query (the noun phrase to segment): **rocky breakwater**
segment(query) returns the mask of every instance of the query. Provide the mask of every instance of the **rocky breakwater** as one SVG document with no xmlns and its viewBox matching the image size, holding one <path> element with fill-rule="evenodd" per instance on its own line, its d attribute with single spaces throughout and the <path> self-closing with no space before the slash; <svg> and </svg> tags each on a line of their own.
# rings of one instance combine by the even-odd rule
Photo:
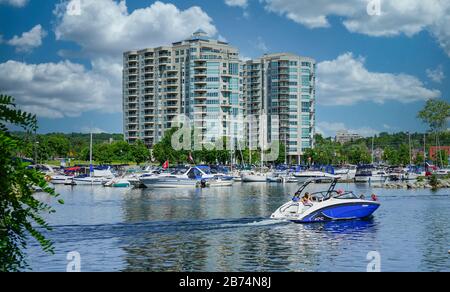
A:
<svg viewBox="0 0 450 292">
<path fill-rule="evenodd" d="M 450 188 L 450 179 L 438 179 L 434 182 L 431 181 L 427 179 L 422 179 L 424 180 L 411 181 L 389 182 L 376 186 L 378 187 L 390 189 L 420 189 L 427 188 L 431 189 L 446 188 Z"/>
</svg>

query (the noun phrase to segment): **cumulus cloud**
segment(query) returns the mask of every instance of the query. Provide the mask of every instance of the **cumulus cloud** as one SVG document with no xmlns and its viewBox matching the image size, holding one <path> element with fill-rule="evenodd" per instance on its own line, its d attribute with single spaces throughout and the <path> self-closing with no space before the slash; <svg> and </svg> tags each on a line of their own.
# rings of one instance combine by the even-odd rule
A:
<svg viewBox="0 0 450 292">
<path fill-rule="evenodd" d="M 120 57 L 124 51 L 164 45 L 187 38 L 196 30 L 201 29 L 210 35 L 215 35 L 217 31 L 210 18 L 201 8 L 194 6 L 182 11 L 172 4 L 167 4 L 157 1 L 150 6 L 129 12 L 125 1 L 118 2 L 110 0 L 81 0 L 79 11 L 79 15 L 73 15 L 67 11 L 67 3 L 59 4 L 54 12 L 57 18 L 55 32 L 57 40 L 73 41 L 80 45 L 84 53 L 90 56 L 106 55 Z"/>
<path fill-rule="evenodd" d="M 353 133 L 358 134 L 365 137 L 370 137 L 375 135 L 381 132 L 377 130 L 370 127 L 364 126 L 366 127 L 356 127 L 358 128 L 347 127 L 344 123 L 340 122 L 330 122 L 322 121 L 317 124 L 316 129 L 317 133 L 318 133 L 325 137 L 331 137 L 335 136 L 338 131 L 342 131 L 345 130 L 349 132 L 349 133 Z"/>
<path fill-rule="evenodd" d="M 67 61 L 56 63 L 28 64 L 22 62 L 9 61 L 0 64 L 0 87 L 2 92 L 14 96 L 17 102 L 24 110 L 35 113 L 41 117 L 53 118 L 72 117 L 78 117 L 82 112 L 94 110 L 105 112 L 116 112 L 120 111 L 121 90 L 116 84 L 112 84 L 110 79 L 101 72 L 91 71 L 87 70 L 84 66 Z"/>
<path fill-rule="evenodd" d="M 0 4 L 4 4 L 9 5 L 16 7 L 23 7 L 27 4 L 28 0 L 0 0 Z"/>
<path fill-rule="evenodd" d="M 445 78 L 445 75 L 443 71 L 443 66 L 441 65 L 440 64 L 437 68 L 433 69 L 428 69 L 427 68 L 426 73 L 429 79 L 437 83 L 441 83 Z"/>
<path fill-rule="evenodd" d="M 40 24 L 33 27 L 30 31 L 22 33 L 20 37 L 16 35 L 11 40 L 7 41 L 7 45 L 8 44 L 15 47 L 17 52 L 30 52 L 34 49 L 42 45 L 42 40 L 47 34 Z"/>
<path fill-rule="evenodd" d="M 306 26 L 310 28 L 329 27 L 330 25 L 328 18 L 331 16 L 337 16 L 342 18 L 343 24 L 349 31 L 364 34 L 371 36 L 395 36 L 401 34 L 412 36 L 424 30 L 428 31 L 437 39 L 441 46 L 450 57 L 450 1 L 431 0 L 427 1 L 417 0 L 388 0 L 380 1 L 380 15 L 370 15 L 367 11 L 368 0 L 343 0 L 339 1 L 327 0 L 318 0 L 314 1 L 300 0 L 262 0 L 265 4 L 267 10 L 284 16 L 298 23 Z"/>
<path fill-rule="evenodd" d="M 74 42 L 80 46 L 81 52 L 67 51 L 60 51 L 59 55 L 66 59 L 73 56 L 90 58 L 90 68 L 68 61 L 53 63 L 31 64 L 13 61 L 0 64 L 0 90 L 14 96 L 23 109 L 49 118 L 75 117 L 86 111 L 121 112 L 122 102 L 122 52 L 130 50 L 158 46 L 185 39 L 198 29 L 202 29 L 210 35 L 216 35 L 217 31 L 210 17 L 198 7 L 192 7 L 182 11 L 173 5 L 157 2 L 145 8 L 128 11 L 125 1 L 101 0 L 81 0 L 76 15 L 68 8 L 71 2 L 66 1 L 57 5 L 54 11 L 56 17 L 55 32 L 57 39 Z"/>
<path fill-rule="evenodd" d="M 248 6 L 248 0 L 225 0 L 225 3 L 230 6 L 239 7 L 240 7 L 244 8 Z"/>
<path fill-rule="evenodd" d="M 364 65 L 365 60 L 361 57 L 355 58 L 352 53 L 346 53 L 341 55 L 334 60 L 320 62 L 317 66 L 317 102 L 323 105 L 351 105 L 360 102 L 372 102 L 381 104 L 387 101 L 394 101 L 406 103 L 425 100 L 439 97 L 441 94 L 439 90 L 425 88 L 423 83 L 417 78 L 413 76 L 405 74 L 398 74 L 371 72 Z"/>
<path fill-rule="evenodd" d="M 97 127 L 83 126 L 80 128 L 80 132 L 83 133 L 91 133 L 96 134 L 107 133 L 109 132 Z"/>
</svg>

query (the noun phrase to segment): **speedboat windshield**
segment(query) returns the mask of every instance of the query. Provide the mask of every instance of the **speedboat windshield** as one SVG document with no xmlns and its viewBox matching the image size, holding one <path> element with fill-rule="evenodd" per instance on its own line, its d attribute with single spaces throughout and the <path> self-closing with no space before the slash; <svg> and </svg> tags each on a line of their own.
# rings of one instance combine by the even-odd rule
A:
<svg viewBox="0 0 450 292">
<path fill-rule="evenodd" d="M 336 195 L 333 195 L 333 198 L 338 199 L 358 199 L 358 196 L 356 195 L 352 192 L 348 192 L 340 194 L 336 193 Z"/>
</svg>

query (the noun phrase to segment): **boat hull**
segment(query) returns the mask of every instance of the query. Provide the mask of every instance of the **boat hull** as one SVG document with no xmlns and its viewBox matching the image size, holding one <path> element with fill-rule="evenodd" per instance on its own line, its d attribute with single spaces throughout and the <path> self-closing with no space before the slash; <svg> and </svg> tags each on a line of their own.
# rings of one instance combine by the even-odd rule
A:
<svg viewBox="0 0 450 292">
<path fill-rule="evenodd" d="M 354 180 L 358 183 L 364 183 L 381 182 L 386 182 L 386 181 L 388 178 L 388 176 L 356 176 Z"/>
<path fill-rule="evenodd" d="M 353 203 L 343 204 L 335 206 L 326 207 L 318 210 L 311 214 L 305 217 L 300 220 L 292 220 L 292 222 L 297 223 L 308 223 L 330 221 L 364 219 L 368 218 L 381 206 L 377 203 L 368 203 Z"/>
<path fill-rule="evenodd" d="M 350 220 L 369 218 L 379 207 L 380 203 L 376 201 L 371 201 L 359 199 L 353 199 L 344 201 L 337 199 L 330 199 L 323 202 L 316 202 L 311 205 L 304 205 L 300 202 L 296 202 L 292 201 L 288 202 L 275 211 L 271 216 L 272 219 L 288 220 L 297 223 L 308 223 L 329 221 Z"/>
<path fill-rule="evenodd" d="M 265 182 L 267 181 L 267 177 L 266 176 L 258 175 L 243 175 L 242 178 L 242 182 Z"/>
<path fill-rule="evenodd" d="M 141 182 L 148 188 L 194 188 L 198 186 L 199 185 L 199 181 L 195 180 L 187 179 L 169 178 L 165 177 L 164 178 L 158 177 L 153 177 L 151 178 L 147 178 L 141 179 Z"/>
</svg>

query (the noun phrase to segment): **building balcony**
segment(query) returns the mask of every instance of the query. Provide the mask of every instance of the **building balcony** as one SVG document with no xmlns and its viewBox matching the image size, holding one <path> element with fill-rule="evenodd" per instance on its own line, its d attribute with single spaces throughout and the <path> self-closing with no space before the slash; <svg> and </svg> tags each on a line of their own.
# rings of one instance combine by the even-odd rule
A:
<svg viewBox="0 0 450 292">
<path fill-rule="evenodd" d="M 208 97 L 204 94 L 205 95 L 196 95 L 194 96 L 194 100 L 206 100 L 207 98 Z"/>
<path fill-rule="evenodd" d="M 171 74 L 166 76 L 167 80 L 178 80 L 178 76 L 175 74 Z"/>
</svg>

